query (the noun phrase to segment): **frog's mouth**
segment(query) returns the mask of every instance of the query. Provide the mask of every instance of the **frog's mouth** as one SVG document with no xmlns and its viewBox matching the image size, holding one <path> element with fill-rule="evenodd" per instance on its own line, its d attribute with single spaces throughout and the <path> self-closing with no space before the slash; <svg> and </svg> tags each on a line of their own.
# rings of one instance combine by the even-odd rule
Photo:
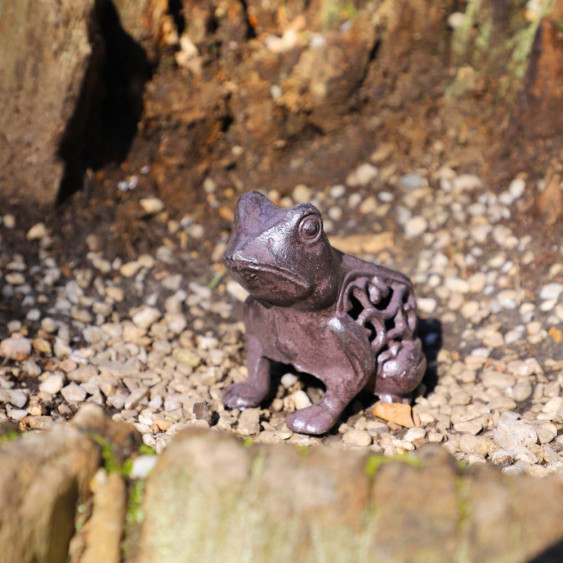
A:
<svg viewBox="0 0 563 563">
<path fill-rule="evenodd" d="M 282 280 L 307 291 L 311 287 L 303 278 L 283 268 L 272 265 L 257 264 L 242 260 L 227 259 L 226 264 L 234 276 L 241 279 L 241 283 L 251 291 L 256 289 L 272 287 L 279 283 Z"/>
</svg>

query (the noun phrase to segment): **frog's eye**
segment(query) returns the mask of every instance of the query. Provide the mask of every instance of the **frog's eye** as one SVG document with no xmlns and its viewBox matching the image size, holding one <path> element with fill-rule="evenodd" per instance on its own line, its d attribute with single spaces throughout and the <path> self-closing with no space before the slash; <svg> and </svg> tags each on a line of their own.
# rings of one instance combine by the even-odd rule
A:
<svg viewBox="0 0 563 563">
<path fill-rule="evenodd" d="M 299 225 L 299 233 L 302 239 L 309 240 L 309 241 L 315 239 L 319 234 L 321 230 L 321 222 L 320 218 L 314 215 L 310 215 L 305 217 L 304 217 Z"/>
</svg>

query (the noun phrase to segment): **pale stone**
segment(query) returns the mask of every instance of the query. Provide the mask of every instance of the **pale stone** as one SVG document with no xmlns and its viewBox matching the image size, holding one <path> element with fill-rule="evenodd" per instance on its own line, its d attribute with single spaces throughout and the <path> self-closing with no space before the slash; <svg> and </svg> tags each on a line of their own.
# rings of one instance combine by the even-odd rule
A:
<svg viewBox="0 0 563 563">
<path fill-rule="evenodd" d="M 131 392 L 129 396 L 125 399 L 124 406 L 125 409 L 132 409 L 136 407 L 144 398 L 146 398 L 149 392 L 149 389 L 145 387 L 142 387 Z"/>
<path fill-rule="evenodd" d="M 129 478 L 134 479 L 144 479 L 148 477 L 154 468 L 160 457 L 153 455 L 142 455 L 137 457 L 133 461 L 132 467 L 129 474 Z"/>
<path fill-rule="evenodd" d="M 421 216 L 415 216 L 408 220 L 405 226 L 405 235 L 409 238 L 414 238 L 419 236 L 427 230 L 428 226 L 427 220 Z"/>
<path fill-rule="evenodd" d="M 137 261 L 134 261 L 123 264 L 120 268 L 120 274 L 127 278 L 134 277 L 142 268 L 141 264 Z"/>
<path fill-rule="evenodd" d="M 531 425 L 524 421 L 518 419 L 517 413 L 505 412 L 501 416 L 497 426 L 493 432 L 493 438 L 501 448 L 511 451 L 521 446 L 528 446 L 536 443 L 538 438 L 535 430 Z"/>
<path fill-rule="evenodd" d="M 31 227 L 27 233 L 26 238 L 31 241 L 32 240 L 38 240 L 44 238 L 48 233 L 46 227 L 44 223 L 40 222 Z"/>
<path fill-rule="evenodd" d="M 378 173 L 378 169 L 372 165 L 367 163 L 364 163 L 355 170 L 348 175 L 346 179 L 346 184 L 352 187 L 362 186 L 366 186 L 373 180 L 377 177 Z"/>
<path fill-rule="evenodd" d="M 540 425 L 536 426 L 536 430 L 538 438 L 539 444 L 545 444 L 551 442 L 557 435 L 557 428 L 554 423 L 545 422 Z"/>
<path fill-rule="evenodd" d="M 74 370 L 70 371 L 67 376 L 70 381 L 74 381 L 80 383 L 88 381 L 99 373 L 96 367 L 92 365 L 85 365 L 79 367 Z"/>
<path fill-rule="evenodd" d="M 259 433 L 260 429 L 260 420 L 259 422 L 260 412 L 258 408 L 252 408 L 243 410 L 240 415 L 237 428 L 240 434 L 244 436 L 254 435 Z"/>
<path fill-rule="evenodd" d="M 487 277 L 485 273 L 481 272 L 477 272 L 467 279 L 468 284 L 468 288 L 470 292 L 475 293 L 481 293 L 485 287 L 487 281 Z"/>
<path fill-rule="evenodd" d="M 292 196 L 293 200 L 297 203 L 305 203 L 309 202 L 312 196 L 312 190 L 307 186 L 303 184 L 299 184 L 294 188 L 292 192 Z"/>
<path fill-rule="evenodd" d="M 458 432 L 464 433 L 468 433 L 474 435 L 478 434 L 483 428 L 482 423 L 476 420 L 465 422 L 460 422 L 454 425 L 454 429 Z"/>
<path fill-rule="evenodd" d="M 288 389 L 292 387 L 298 380 L 298 378 L 295 374 L 291 373 L 285 373 L 281 378 L 281 383 L 284 388 Z"/>
<path fill-rule="evenodd" d="M 463 25 L 465 18 L 465 14 L 461 12 L 453 12 L 448 16 L 447 23 L 450 28 L 455 30 L 455 29 L 459 28 Z"/>
<path fill-rule="evenodd" d="M 414 427 L 416 428 L 411 428 L 407 430 L 407 431 L 403 437 L 403 440 L 410 442 L 424 438 L 426 434 L 426 429 L 422 428 L 418 428 Z"/>
<path fill-rule="evenodd" d="M 485 370 L 481 376 L 481 379 L 485 387 L 496 387 L 505 388 L 514 385 L 515 379 L 512 375 L 492 370 Z"/>
<path fill-rule="evenodd" d="M 249 294 L 247 290 L 242 287 L 242 286 L 233 280 L 229 280 L 226 286 L 227 292 L 234 298 L 240 302 L 244 302 L 247 298 Z"/>
<path fill-rule="evenodd" d="M 150 215 L 160 213 L 164 208 L 164 202 L 158 198 L 144 198 L 139 201 L 141 206 L 146 213 Z"/>
<path fill-rule="evenodd" d="M 147 329 L 159 319 L 160 319 L 161 315 L 160 311 L 152 307 L 143 307 L 137 312 L 132 316 L 132 320 L 135 325 L 143 329 Z"/>
<path fill-rule="evenodd" d="M 430 314 L 434 312 L 436 308 L 437 304 L 436 299 L 429 297 L 425 298 L 418 298 L 417 301 L 418 310 L 422 313 L 426 314 Z"/>
<path fill-rule="evenodd" d="M 530 383 L 526 381 L 521 381 L 514 386 L 513 391 L 513 397 L 516 401 L 520 402 L 524 401 L 530 397 L 532 393 L 532 387 Z"/>
<path fill-rule="evenodd" d="M 10 360 L 21 361 L 25 360 L 31 354 L 32 346 L 31 342 L 26 338 L 14 335 L 0 342 L 0 356 Z"/>
<path fill-rule="evenodd" d="M 542 300 L 550 300 L 554 299 L 557 300 L 563 291 L 563 283 L 557 283 L 553 282 L 546 285 L 541 288 L 539 295 Z"/>
<path fill-rule="evenodd" d="M 62 388 L 64 384 L 64 377 L 61 373 L 57 373 L 49 376 L 41 383 L 39 387 L 40 391 L 45 392 L 52 394 L 58 393 Z"/>
<path fill-rule="evenodd" d="M 291 394 L 290 397 L 294 405 L 297 410 L 311 406 L 311 401 L 309 397 L 304 390 L 298 390 Z"/>
<path fill-rule="evenodd" d="M 453 179 L 452 183 L 454 190 L 465 191 L 471 191 L 476 189 L 482 187 L 482 182 L 477 176 L 469 174 L 463 174 L 458 176 Z"/>
<path fill-rule="evenodd" d="M 360 204 L 359 208 L 359 212 L 365 215 L 373 213 L 377 209 L 378 205 L 377 201 L 374 196 L 369 196 Z"/>
<path fill-rule="evenodd" d="M 66 401 L 71 402 L 83 402 L 85 399 L 87 394 L 86 391 L 75 383 L 72 383 L 61 389 L 61 393 Z"/>
<path fill-rule="evenodd" d="M 370 446 L 372 442 L 372 438 L 370 434 L 364 430 L 360 430 L 354 429 L 343 434 L 343 442 L 348 445 L 360 447 L 365 447 Z"/>
</svg>

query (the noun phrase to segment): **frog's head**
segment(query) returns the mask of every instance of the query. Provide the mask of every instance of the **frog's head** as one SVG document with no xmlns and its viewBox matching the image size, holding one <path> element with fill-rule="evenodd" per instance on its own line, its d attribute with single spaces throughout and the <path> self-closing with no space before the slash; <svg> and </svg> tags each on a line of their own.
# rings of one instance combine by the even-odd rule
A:
<svg viewBox="0 0 563 563">
<path fill-rule="evenodd" d="M 312 204 L 304 203 L 289 209 L 278 207 L 262 194 L 254 191 L 244 194 L 238 201 L 232 234 L 224 254 L 224 262 L 231 275 L 258 300 L 273 305 L 314 310 L 334 302 L 338 289 L 338 256 L 332 248 L 324 232 L 320 212 Z"/>
</svg>

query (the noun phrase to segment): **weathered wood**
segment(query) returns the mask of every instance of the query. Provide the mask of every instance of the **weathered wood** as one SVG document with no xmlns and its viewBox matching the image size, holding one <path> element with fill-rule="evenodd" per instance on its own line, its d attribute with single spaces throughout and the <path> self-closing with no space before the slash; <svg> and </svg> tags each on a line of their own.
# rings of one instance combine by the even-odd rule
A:
<svg viewBox="0 0 563 563">
<path fill-rule="evenodd" d="M 58 2 L 39 2 L 32 0 L 0 0 L 0 194 L 23 201 L 47 204 L 55 203 L 64 170 L 64 163 L 58 154 L 61 139 L 76 108 L 92 55 L 92 47 L 89 36 L 95 0 L 62 0 Z"/>
<path fill-rule="evenodd" d="M 490 467 L 465 470 L 440 446 L 430 447 L 415 455 L 395 460 L 359 452 L 315 448 L 300 450 L 283 445 L 248 448 L 233 437 L 212 432 L 189 432 L 177 437 L 161 457 L 147 484 L 144 508 L 145 515 L 140 552 L 136 561 L 144 562 L 207 561 L 480 561 L 527 561 L 563 538 L 563 480 L 507 476 Z"/>
</svg>

